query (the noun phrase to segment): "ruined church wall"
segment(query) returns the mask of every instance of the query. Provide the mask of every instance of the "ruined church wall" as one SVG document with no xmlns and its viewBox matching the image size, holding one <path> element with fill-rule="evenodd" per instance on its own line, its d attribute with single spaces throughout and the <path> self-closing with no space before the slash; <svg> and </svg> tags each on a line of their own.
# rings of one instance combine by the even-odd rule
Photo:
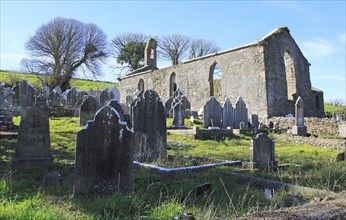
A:
<svg viewBox="0 0 346 220">
<path fill-rule="evenodd" d="M 294 105 L 297 97 L 301 96 L 304 101 L 304 112 L 307 117 L 323 116 L 323 93 L 322 96 L 322 100 L 319 96 L 319 105 L 320 109 L 317 109 L 316 97 L 311 90 L 311 85 L 309 67 L 310 65 L 289 33 L 283 29 L 281 33 L 275 33 L 271 35 L 265 40 L 262 43 L 265 49 L 264 51 L 266 63 L 266 78 L 268 94 L 268 117 L 277 116 L 283 116 L 289 113 L 294 113 Z M 293 76 L 293 80 L 290 80 L 290 74 L 286 72 L 285 63 L 285 52 L 289 53 L 293 60 L 293 66 L 289 68 L 294 68 L 295 76 Z M 289 97 L 292 97 L 290 91 L 295 90 L 296 96 L 290 100 Z"/>
<path fill-rule="evenodd" d="M 128 76 L 121 80 L 121 90 L 122 94 L 134 93 L 137 88 L 138 83 L 140 79 L 144 79 L 144 89 L 155 89 L 160 96 L 164 101 L 169 98 L 170 78 L 173 71 L 176 76 L 176 82 L 177 86 L 190 101 L 192 110 L 197 111 L 204 106 L 209 99 L 210 95 L 210 90 L 209 75 L 211 66 L 216 63 L 220 65 L 222 73 L 220 82 L 221 92 L 219 99 L 222 103 L 225 97 L 229 97 L 234 108 L 237 97 L 241 95 L 246 104 L 250 114 L 259 114 L 260 117 L 267 117 L 267 111 L 266 93 L 265 70 L 263 49 L 264 48 L 256 44 L 230 51 L 218 53 L 220 54 L 195 59 L 173 66 L 142 74 L 141 73 Z M 125 102 L 125 95 L 123 95 L 121 102 Z"/>
</svg>

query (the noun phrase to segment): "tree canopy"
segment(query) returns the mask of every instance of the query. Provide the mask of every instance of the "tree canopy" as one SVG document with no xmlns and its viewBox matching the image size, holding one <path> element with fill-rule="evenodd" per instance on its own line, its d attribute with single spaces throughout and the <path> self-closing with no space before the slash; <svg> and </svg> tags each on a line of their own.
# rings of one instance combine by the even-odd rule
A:
<svg viewBox="0 0 346 220">
<path fill-rule="evenodd" d="M 25 47 L 32 59 L 22 59 L 22 66 L 30 72 L 45 74 L 49 74 L 50 78 L 49 86 L 52 88 L 58 85 L 65 91 L 69 86 L 69 81 L 80 67 L 85 73 L 90 73 L 93 75 L 101 75 L 100 68 L 102 63 L 107 56 L 108 52 L 107 38 L 105 34 L 99 27 L 94 24 L 86 24 L 74 19 L 70 19 L 58 17 L 45 24 L 43 24 L 27 42 Z"/>
</svg>

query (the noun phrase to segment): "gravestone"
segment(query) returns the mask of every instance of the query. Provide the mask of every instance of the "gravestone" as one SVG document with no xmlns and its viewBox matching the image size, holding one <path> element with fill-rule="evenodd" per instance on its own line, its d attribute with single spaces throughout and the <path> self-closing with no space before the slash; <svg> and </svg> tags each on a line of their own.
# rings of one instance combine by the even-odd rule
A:
<svg viewBox="0 0 346 220">
<path fill-rule="evenodd" d="M 19 89 L 18 91 L 19 105 L 22 107 L 28 107 L 33 105 L 34 101 L 34 97 L 35 91 L 31 84 L 26 81 L 27 80 L 22 80 L 18 85 Z"/>
<path fill-rule="evenodd" d="M 73 197 L 82 197 L 89 198 L 95 196 L 110 195 L 114 193 L 128 193 L 133 191 L 133 164 L 132 133 L 128 128 L 126 122 L 121 121 L 119 114 L 112 106 L 105 106 L 96 113 L 94 120 L 88 122 L 86 126 L 77 133 L 76 153 L 75 166 L 76 166 L 73 193 Z"/>
<path fill-rule="evenodd" d="M 235 129 L 239 129 L 240 122 L 242 122 L 242 120 L 245 124 L 245 128 L 248 128 L 248 111 L 246 107 L 246 105 L 243 101 L 242 97 L 239 96 L 237 99 L 237 101 L 234 110 L 234 127 Z"/>
<path fill-rule="evenodd" d="M 45 84 L 42 88 L 42 96 L 43 96 L 47 99 L 49 95 L 50 91 L 49 87 L 46 85 Z"/>
<path fill-rule="evenodd" d="M 47 109 L 48 107 L 47 102 L 47 98 L 46 100 L 45 96 L 41 95 L 40 96 L 36 96 L 35 99 L 35 104 L 39 106 L 39 107 L 43 109 Z"/>
<path fill-rule="evenodd" d="M 66 95 L 66 106 L 64 107 L 69 108 L 71 109 L 74 108 L 79 96 L 77 89 L 74 87 L 68 91 Z"/>
<path fill-rule="evenodd" d="M 113 95 L 113 99 L 117 101 L 118 102 L 120 102 L 120 91 L 115 87 L 114 87 L 109 91 L 111 91 Z"/>
<path fill-rule="evenodd" d="M 52 161 L 50 149 L 50 142 L 49 119 L 48 114 L 42 109 L 38 105 L 34 105 L 24 112 L 21 118 L 17 141 L 15 149 L 14 162 L 29 161 Z"/>
<path fill-rule="evenodd" d="M 185 112 L 182 101 L 180 100 L 179 99 L 173 107 L 173 120 L 171 128 L 178 129 L 184 129 L 186 128 L 185 124 L 184 124 Z"/>
<path fill-rule="evenodd" d="M 60 86 L 56 86 L 52 91 L 56 91 L 57 94 L 60 95 L 62 94 L 62 88 L 61 90 Z"/>
<path fill-rule="evenodd" d="M 80 114 L 79 112 L 80 120 L 80 125 L 82 126 L 86 125 L 88 120 L 92 120 L 94 117 L 98 109 L 98 104 L 96 100 L 93 96 L 88 96 L 83 102 L 80 107 Z"/>
<path fill-rule="evenodd" d="M 114 99 L 114 95 L 113 94 L 109 88 L 106 88 L 101 92 L 100 97 L 100 105 L 103 106 L 107 105 L 110 100 Z"/>
<path fill-rule="evenodd" d="M 275 145 L 274 140 L 270 138 L 265 133 L 261 133 L 256 136 L 256 137 L 251 139 L 250 154 L 250 162 L 249 164 L 251 169 L 269 170 L 273 170 L 277 167 L 277 162 L 275 160 Z"/>
<path fill-rule="evenodd" d="M 231 103 L 229 99 L 230 98 L 225 98 L 225 101 L 222 110 L 222 122 L 223 126 L 222 127 L 226 129 L 228 127 L 232 127 L 233 129 L 233 123 L 234 125 L 233 118 L 233 108 Z"/>
<path fill-rule="evenodd" d="M 8 99 L 8 93 L 12 93 L 11 89 L 5 88 L 5 84 L 0 82 L 0 131 L 11 130 L 13 127 L 14 126 L 13 121 L 13 117 L 10 111 L 10 104 L 7 99 Z"/>
<path fill-rule="evenodd" d="M 222 110 L 220 104 L 213 95 L 209 98 L 209 100 L 204 107 L 204 114 L 203 121 L 203 125 L 205 128 L 212 127 L 218 127 L 218 128 L 222 127 L 221 118 L 222 120 Z"/>
<path fill-rule="evenodd" d="M 133 96 L 132 95 L 128 93 L 126 96 L 126 106 L 130 108 L 132 103 L 133 103 Z"/>
<path fill-rule="evenodd" d="M 167 153 L 166 144 L 167 146 L 166 131 L 166 120 L 165 109 L 161 100 L 156 91 L 152 90 L 148 90 L 143 93 L 140 93 L 139 95 L 135 100 L 132 106 L 131 115 L 132 123 L 132 127 L 135 132 L 135 150 L 134 148 L 135 155 L 135 159 L 143 161 L 152 161 L 157 159 L 166 157 Z"/>
<path fill-rule="evenodd" d="M 346 123 L 343 123 L 339 124 L 339 136 L 345 138 L 346 138 Z"/>
<path fill-rule="evenodd" d="M 48 98 L 48 106 L 51 108 L 55 107 L 60 106 L 60 95 L 57 90 L 52 90 L 49 95 Z"/>
<path fill-rule="evenodd" d="M 111 100 L 108 104 L 108 106 L 110 106 L 114 108 L 118 113 L 121 120 L 124 121 L 124 112 L 121 106 L 118 102 L 117 100 Z"/>
<path fill-rule="evenodd" d="M 246 129 L 245 122 L 241 121 L 239 124 L 239 129 L 241 130 L 245 130 Z"/>
<path fill-rule="evenodd" d="M 302 136 L 306 136 L 307 134 L 307 128 L 304 124 L 304 104 L 303 99 L 299 96 L 295 104 L 295 124 L 292 128 L 292 134 L 295 135 Z"/>
<path fill-rule="evenodd" d="M 88 92 L 88 95 L 95 97 L 96 97 L 96 92 L 92 89 L 91 88 Z"/>
<path fill-rule="evenodd" d="M 74 114 L 75 116 L 79 117 L 80 106 L 81 106 L 83 102 L 88 96 L 89 95 L 85 95 L 81 97 L 80 97 L 76 103 L 75 108 L 75 114 Z"/>
<path fill-rule="evenodd" d="M 169 114 L 172 108 L 172 104 L 174 99 L 175 98 L 171 97 L 170 98 L 169 97 L 165 103 L 166 116 L 169 117 Z"/>
<path fill-rule="evenodd" d="M 257 129 L 259 124 L 259 118 L 257 114 L 252 114 L 251 117 L 251 124 L 252 128 Z"/>
<path fill-rule="evenodd" d="M 274 132 L 278 132 L 280 128 L 280 123 L 278 122 L 274 122 L 273 128 Z"/>
</svg>

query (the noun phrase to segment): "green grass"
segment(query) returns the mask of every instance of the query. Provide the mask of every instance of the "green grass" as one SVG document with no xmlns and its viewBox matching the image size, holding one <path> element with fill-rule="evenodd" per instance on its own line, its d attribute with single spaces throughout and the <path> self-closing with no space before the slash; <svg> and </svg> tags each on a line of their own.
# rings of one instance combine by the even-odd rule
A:
<svg viewBox="0 0 346 220">
<path fill-rule="evenodd" d="M 76 117 L 63 117 L 59 118 L 51 117 L 50 121 L 51 145 L 54 162 L 48 166 L 26 166 L 13 172 L 8 169 L 9 159 L 13 157 L 15 141 L 0 140 L 0 219 L 171 219 L 182 215 L 186 212 L 192 212 L 197 219 L 231 219 L 248 213 L 289 206 L 287 202 L 293 196 L 283 192 L 275 194 L 273 201 L 266 199 L 261 190 L 238 184 L 228 173 L 236 168 L 230 167 L 218 167 L 205 172 L 193 174 L 175 179 L 169 179 L 141 170 L 134 170 L 135 192 L 128 195 L 115 194 L 109 197 L 84 199 L 77 199 L 71 198 L 73 185 L 76 132 L 81 128 Z M 248 174 L 295 183 L 316 188 L 337 191 L 346 190 L 346 162 L 335 162 L 334 158 L 338 152 L 331 150 L 308 145 L 294 145 L 276 141 L 276 157 L 279 163 L 292 163 L 296 165 L 270 173 L 256 171 Z M 168 153 L 179 156 L 212 157 L 215 161 L 232 160 L 238 160 L 249 161 L 249 155 L 250 137 L 242 135 L 220 141 L 212 141 L 193 140 L 183 136 L 170 134 L 168 138 Z M 48 171 L 57 171 L 63 175 L 64 181 L 62 185 L 54 189 L 45 189 L 41 187 L 42 178 Z M 208 182 L 212 184 L 211 190 L 205 194 L 194 198 L 188 195 L 195 186 L 202 184 Z M 181 165 L 185 166 L 196 165 L 201 161 L 192 159 L 179 163 L 171 164 L 171 166 Z M 14 123 L 19 126 L 20 118 L 14 117 Z"/>
<path fill-rule="evenodd" d="M 346 118 L 346 106 L 335 106 L 331 104 L 326 104 L 324 105 L 325 111 L 325 115 L 328 117 L 332 117 L 332 114 L 335 113 L 335 115 L 342 115 L 345 120 Z"/>
<path fill-rule="evenodd" d="M 16 84 L 22 80 L 26 80 L 27 81 L 35 87 L 40 88 L 44 85 L 43 80 L 45 76 L 32 74 L 27 74 L 14 72 L 6 71 L 0 71 L 0 82 L 4 82 L 7 86 L 12 86 Z M 88 80 L 76 79 L 72 79 L 70 85 L 71 83 L 71 87 L 76 87 L 78 91 L 82 91 L 83 89 L 90 90 L 90 89 L 97 90 L 97 89 L 102 90 L 108 87 L 111 88 L 115 86 L 118 87 L 118 84 L 116 83 L 98 81 Z"/>
</svg>

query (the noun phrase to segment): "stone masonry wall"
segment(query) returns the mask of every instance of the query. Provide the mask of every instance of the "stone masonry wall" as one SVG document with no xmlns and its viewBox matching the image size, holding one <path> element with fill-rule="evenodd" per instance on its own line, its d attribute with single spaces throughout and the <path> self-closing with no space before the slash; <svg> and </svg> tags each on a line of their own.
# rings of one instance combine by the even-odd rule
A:
<svg viewBox="0 0 346 220">
<path fill-rule="evenodd" d="M 220 82 L 221 92 L 221 105 L 225 97 L 229 97 L 233 106 L 238 96 L 242 96 L 248 108 L 250 114 L 259 114 L 262 118 L 267 116 L 266 88 L 263 52 L 263 47 L 255 44 L 224 52 L 221 52 L 215 55 L 190 60 L 177 65 L 158 70 L 126 76 L 121 82 L 121 90 L 122 94 L 134 93 L 137 88 L 138 83 L 140 79 L 144 79 L 144 86 L 145 90 L 150 89 L 155 89 L 160 96 L 164 101 L 169 98 L 170 78 L 173 72 L 176 74 L 176 82 L 177 86 L 188 99 L 191 103 L 191 110 L 197 111 L 204 106 L 209 99 L 210 95 L 209 73 L 211 68 L 216 63 L 220 65 L 222 73 Z M 121 102 L 125 102 L 125 95 L 123 95 Z"/>
</svg>

